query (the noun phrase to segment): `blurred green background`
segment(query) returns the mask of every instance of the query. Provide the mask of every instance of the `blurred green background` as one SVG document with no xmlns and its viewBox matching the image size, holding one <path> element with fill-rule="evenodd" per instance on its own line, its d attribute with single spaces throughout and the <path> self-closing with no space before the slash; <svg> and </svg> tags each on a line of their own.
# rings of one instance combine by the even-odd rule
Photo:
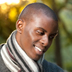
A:
<svg viewBox="0 0 72 72">
<path fill-rule="evenodd" d="M 4 0 L 0 1 L 0 44 L 3 43 L 5 43 L 7 39 L 11 33 L 12 31 L 16 29 L 15 25 L 18 17 L 23 8 L 27 5 L 31 3 L 33 3 L 38 2 L 43 3 L 47 5 L 53 10 L 54 10 L 54 11 L 58 17 L 59 28 L 59 32 L 58 36 L 54 40 L 51 46 L 47 52 L 46 51 L 45 58 L 46 60 L 57 64 L 64 69 L 65 72 L 72 72 L 72 0 Z"/>
</svg>

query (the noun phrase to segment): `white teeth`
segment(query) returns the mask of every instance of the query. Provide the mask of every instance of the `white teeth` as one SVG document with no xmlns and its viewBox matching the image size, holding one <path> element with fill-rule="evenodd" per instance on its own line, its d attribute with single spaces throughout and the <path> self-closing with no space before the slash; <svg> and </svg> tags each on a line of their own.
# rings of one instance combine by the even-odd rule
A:
<svg viewBox="0 0 72 72">
<path fill-rule="evenodd" d="M 35 46 L 35 48 L 39 50 L 39 51 L 43 51 L 41 49 Z"/>
</svg>

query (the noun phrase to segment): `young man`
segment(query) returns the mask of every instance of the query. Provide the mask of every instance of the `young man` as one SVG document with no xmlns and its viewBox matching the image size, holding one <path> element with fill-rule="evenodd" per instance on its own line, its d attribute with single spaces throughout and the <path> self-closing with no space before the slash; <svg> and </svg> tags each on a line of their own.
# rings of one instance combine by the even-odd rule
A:
<svg viewBox="0 0 72 72">
<path fill-rule="evenodd" d="M 0 72 L 63 72 L 63 70 L 58 66 L 54 64 L 47 62 L 44 58 L 44 54 L 48 49 L 52 43 L 53 39 L 54 39 L 58 32 L 58 21 L 56 16 L 54 12 L 47 6 L 41 3 L 32 3 L 34 4 L 30 4 L 27 6 L 25 8 L 21 13 L 19 16 L 19 17 L 16 24 L 16 30 L 12 32 L 12 33 L 9 37 L 7 41 L 3 46 L 2 44 L 0 50 L 1 48 L 0 63 Z"/>
</svg>

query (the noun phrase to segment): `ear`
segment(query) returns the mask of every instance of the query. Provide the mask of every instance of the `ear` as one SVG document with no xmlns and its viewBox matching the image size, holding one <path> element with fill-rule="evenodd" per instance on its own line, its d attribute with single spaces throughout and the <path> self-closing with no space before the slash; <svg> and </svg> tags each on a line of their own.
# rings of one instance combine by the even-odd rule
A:
<svg viewBox="0 0 72 72">
<path fill-rule="evenodd" d="M 18 21 L 17 19 L 16 26 L 17 32 L 19 32 L 21 34 L 24 27 L 24 20 L 23 22 L 20 18 Z"/>
</svg>

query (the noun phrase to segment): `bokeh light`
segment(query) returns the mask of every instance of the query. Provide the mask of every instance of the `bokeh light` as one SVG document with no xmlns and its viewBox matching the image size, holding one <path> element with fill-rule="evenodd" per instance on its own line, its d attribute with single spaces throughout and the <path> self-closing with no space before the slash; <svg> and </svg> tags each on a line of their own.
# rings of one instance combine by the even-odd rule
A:
<svg viewBox="0 0 72 72">
<path fill-rule="evenodd" d="M 9 14 L 9 19 L 12 21 L 16 21 L 17 12 L 16 8 L 11 8 Z"/>
<path fill-rule="evenodd" d="M 19 0 L 0 0 L 0 4 L 6 3 L 9 4 L 17 4 L 21 1 Z"/>
</svg>

